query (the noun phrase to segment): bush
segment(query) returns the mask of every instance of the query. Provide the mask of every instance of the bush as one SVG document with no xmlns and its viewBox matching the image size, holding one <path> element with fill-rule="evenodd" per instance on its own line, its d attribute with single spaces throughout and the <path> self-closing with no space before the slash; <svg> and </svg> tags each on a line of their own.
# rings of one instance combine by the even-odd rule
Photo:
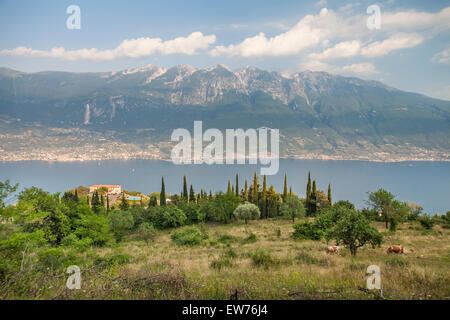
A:
<svg viewBox="0 0 450 320">
<path fill-rule="evenodd" d="M 122 239 L 126 231 L 130 230 L 134 225 L 134 221 L 132 213 L 128 211 L 114 211 L 110 213 L 108 217 L 110 226 L 116 240 L 116 241 L 120 242 Z"/>
<path fill-rule="evenodd" d="M 426 230 L 431 230 L 433 227 L 435 223 L 428 215 L 424 215 L 419 218 L 419 221 L 423 228 L 428 229 Z"/>
<path fill-rule="evenodd" d="M 308 240 L 319 240 L 324 237 L 325 233 L 325 231 L 320 229 L 316 224 L 313 224 L 307 221 L 308 222 L 299 222 L 294 224 L 294 231 L 292 235 L 293 239 Z"/>
<path fill-rule="evenodd" d="M 39 252 L 38 253 L 38 260 L 41 265 L 45 268 L 49 268 L 53 270 L 60 268 L 63 264 L 64 252 L 59 248 L 49 248 L 51 249 L 46 249 Z"/>
<path fill-rule="evenodd" d="M 235 237 L 231 235 L 227 234 L 222 234 L 217 238 L 217 242 L 224 243 L 232 243 L 237 241 L 238 239 Z"/>
<path fill-rule="evenodd" d="M 247 225 L 248 221 L 249 220 L 254 220 L 259 218 L 261 213 L 260 212 L 259 208 L 255 205 L 251 203 L 247 202 L 244 202 L 246 203 L 240 205 L 234 210 L 233 215 L 239 220 L 244 220 Z"/>
<path fill-rule="evenodd" d="M 210 264 L 210 268 L 215 269 L 221 270 L 223 268 L 228 267 L 232 267 L 233 265 L 231 258 L 223 256 L 216 259 L 212 260 Z"/>
<path fill-rule="evenodd" d="M 174 232 L 171 237 L 172 241 L 178 245 L 182 245 L 193 246 L 201 244 L 204 238 L 204 236 L 200 230 L 196 227 L 186 227 L 186 228 Z"/>
<path fill-rule="evenodd" d="M 173 204 L 170 204 L 166 206 L 158 206 L 150 208 L 150 221 L 156 228 L 161 229 L 173 228 L 185 225 L 187 218 L 183 211 L 179 209 Z"/>
<path fill-rule="evenodd" d="M 245 244 L 253 243 L 258 241 L 257 235 L 252 232 L 250 232 L 246 238 L 242 240 L 242 243 Z"/>
<path fill-rule="evenodd" d="M 295 218 L 301 218 L 305 216 L 305 210 L 303 205 L 301 201 L 295 196 L 290 196 L 287 200 L 280 205 L 280 212 L 281 216 L 285 218 L 292 219 L 293 222 L 295 222 Z"/>
<path fill-rule="evenodd" d="M 75 230 L 75 234 L 81 239 L 88 238 L 91 240 L 93 245 L 98 246 L 103 246 L 112 239 L 112 233 L 110 233 L 110 228 L 108 218 L 102 215 L 91 214 L 87 214 L 80 219 L 80 223 L 79 227 Z"/>
<path fill-rule="evenodd" d="M 254 251 L 255 252 L 250 253 L 250 257 L 254 266 L 261 267 L 266 267 L 266 268 L 276 263 L 276 260 L 273 259 L 270 252 L 260 248 Z"/>
<path fill-rule="evenodd" d="M 147 244 L 148 243 L 151 241 L 154 241 L 154 239 L 156 235 L 156 229 L 151 224 L 144 222 L 139 226 L 138 231 Z"/>
</svg>

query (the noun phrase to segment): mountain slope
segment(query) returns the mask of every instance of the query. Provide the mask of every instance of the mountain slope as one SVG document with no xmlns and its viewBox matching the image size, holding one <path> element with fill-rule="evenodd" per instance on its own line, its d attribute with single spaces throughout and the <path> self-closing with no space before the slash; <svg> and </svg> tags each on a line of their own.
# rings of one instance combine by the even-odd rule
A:
<svg viewBox="0 0 450 320">
<path fill-rule="evenodd" d="M 398 90 L 376 81 L 366 81 L 356 78 L 337 76 L 322 72 L 307 71 L 288 76 L 251 67 L 233 71 L 223 65 L 198 70 L 188 65 L 183 65 L 167 69 L 151 65 L 145 67 L 109 73 L 83 73 L 49 72 L 25 73 L 0 67 L 0 107 L 1 131 L 13 134 L 11 139 L 0 135 L 0 147 L 11 153 L 15 148 L 4 148 L 26 129 L 46 136 L 45 128 L 62 128 L 70 132 L 77 131 L 95 132 L 104 137 L 108 131 L 116 133 L 103 139 L 141 146 L 168 141 L 172 130 L 179 127 L 191 129 L 194 120 L 203 120 L 203 127 L 232 128 L 256 128 L 263 126 L 280 129 L 282 136 L 282 152 L 284 156 L 378 159 L 449 159 L 450 145 L 450 102 Z M 62 146 L 70 134 L 59 139 Z M 76 133 L 73 138 L 82 139 Z M 21 147 L 25 142 L 18 142 Z"/>
</svg>

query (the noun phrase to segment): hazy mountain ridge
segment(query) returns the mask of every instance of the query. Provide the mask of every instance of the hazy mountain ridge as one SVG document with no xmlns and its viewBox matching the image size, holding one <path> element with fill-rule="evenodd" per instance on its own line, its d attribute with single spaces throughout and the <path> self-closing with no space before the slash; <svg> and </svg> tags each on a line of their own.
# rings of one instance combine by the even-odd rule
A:
<svg viewBox="0 0 450 320">
<path fill-rule="evenodd" d="M 331 156 L 339 154 L 355 157 L 365 154 L 368 159 L 376 152 L 386 153 L 386 158 L 400 151 L 406 159 L 420 152 L 425 160 L 427 151 L 432 152 L 433 158 L 450 159 L 450 102 L 431 98 L 418 94 L 401 91 L 376 81 L 367 81 L 352 77 L 337 76 L 322 72 L 303 71 L 289 76 L 252 67 L 233 71 L 221 64 L 207 69 L 196 69 L 186 64 L 167 69 L 152 65 L 143 67 L 114 72 L 90 73 L 48 72 L 26 73 L 0 67 L 0 118 L 6 119 L 0 127 L 4 132 L 13 132 L 12 125 L 18 127 L 17 119 L 30 130 L 36 127 L 32 123 L 39 124 L 39 128 L 82 128 L 102 134 L 109 130 L 123 133 L 106 137 L 140 145 L 157 141 L 168 141 L 168 136 L 173 129 L 179 127 L 191 128 L 194 120 L 204 120 L 204 127 L 233 128 L 255 128 L 264 126 L 279 128 L 283 137 L 281 152 L 288 156 L 326 155 Z M 136 138 L 138 130 L 150 128 L 150 141 Z M 6 137 L 0 137 L 0 145 L 5 145 Z"/>
</svg>

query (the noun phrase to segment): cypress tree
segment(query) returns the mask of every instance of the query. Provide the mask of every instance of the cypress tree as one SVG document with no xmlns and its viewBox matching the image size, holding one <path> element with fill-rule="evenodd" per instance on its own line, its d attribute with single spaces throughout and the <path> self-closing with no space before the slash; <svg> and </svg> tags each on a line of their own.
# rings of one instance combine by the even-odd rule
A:
<svg viewBox="0 0 450 320">
<path fill-rule="evenodd" d="M 234 185 L 232 185 L 232 187 L 231 194 L 234 195 L 235 194 Z"/>
<path fill-rule="evenodd" d="M 161 189 L 160 196 L 160 206 L 166 206 L 166 197 L 165 190 L 164 177 L 162 177 Z"/>
<path fill-rule="evenodd" d="M 235 184 L 236 190 L 235 188 L 236 197 L 239 197 L 239 183 L 238 174 L 236 174 L 236 186 Z"/>
<path fill-rule="evenodd" d="M 306 200 L 307 202 L 310 198 L 311 194 L 311 179 L 310 172 L 308 172 L 308 180 L 307 185 L 306 196 Z"/>
<path fill-rule="evenodd" d="M 107 212 L 108 212 L 110 208 L 109 203 L 109 198 L 107 193 L 106 200 L 106 208 Z"/>
<path fill-rule="evenodd" d="M 283 197 L 283 201 L 286 202 L 288 196 L 287 185 L 287 175 L 285 174 L 284 184 Z"/>
<path fill-rule="evenodd" d="M 213 197 L 212 193 L 212 189 L 210 189 L 209 198 L 210 201 Z"/>
<path fill-rule="evenodd" d="M 331 190 L 331 186 L 329 183 L 328 190 L 328 201 L 331 206 L 332 204 L 332 199 Z"/>
<path fill-rule="evenodd" d="M 79 201 L 78 192 L 77 193 L 77 188 L 75 188 L 74 200 L 77 202 Z"/>
<path fill-rule="evenodd" d="M 258 178 L 255 171 L 254 176 L 253 186 L 252 199 L 254 204 L 257 205 L 258 205 Z"/>
<path fill-rule="evenodd" d="M 263 183 L 262 198 L 261 209 L 262 217 L 266 218 L 267 216 L 267 198 L 266 200 L 267 188 L 266 175 L 264 175 L 263 179 Z"/>
<path fill-rule="evenodd" d="M 188 199 L 188 191 L 187 186 L 186 175 L 184 175 L 183 180 L 183 193 L 182 197 L 186 202 Z"/>
<path fill-rule="evenodd" d="M 129 210 L 129 205 L 126 199 L 125 198 L 125 193 L 122 193 L 122 197 L 121 202 L 119 206 L 119 209 L 123 211 L 125 211 Z"/>
<path fill-rule="evenodd" d="M 101 195 L 100 198 L 100 203 L 103 208 L 105 207 L 105 204 L 103 195 Z"/>
<path fill-rule="evenodd" d="M 292 190 L 292 186 L 290 186 L 289 195 L 291 198 L 293 195 Z"/>
<path fill-rule="evenodd" d="M 247 179 L 245 179 L 245 185 L 244 196 L 244 200 L 247 201 L 248 201 L 248 190 Z"/>
<path fill-rule="evenodd" d="M 87 205 L 90 206 L 90 201 L 89 196 L 88 194 L 86 198 L 87 200 Z"/>
<path fill-rule="evenodd" d="M 313 183 L 312 192 L 310 197 L 311 203 L 311 214 L 315 215 L 317 211 L 317 195 L 316 182 L 314 179 Z"/>
<path fill-rule="evenodd" d="M 230 194 L 231 192 L 231 184 L 229 179 L 228 181 L 227 194 Z"/>
<path fill-rule="evenodd" d="M 195 204 L 196 199 L 194 189 L 192 183 L 190 186 L 189 200 L 190 202 L 194 202 Z"/>
</svg>

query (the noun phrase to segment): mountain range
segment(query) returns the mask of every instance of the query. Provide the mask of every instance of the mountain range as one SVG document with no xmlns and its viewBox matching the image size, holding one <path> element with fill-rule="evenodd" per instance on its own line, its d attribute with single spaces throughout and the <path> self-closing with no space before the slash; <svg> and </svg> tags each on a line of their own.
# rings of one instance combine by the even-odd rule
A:
<svg viewBox="0 0 450 320">
<path fill-rule="evenodd" d="M 267 127 L 280 129 L 281 140 L 280 153 L 286 157 L 331 159 L 396 160 L 450 160 L 450 102 L 395 89 L 377 81 L 368 81 L 353 77 L 345 77 L 322 72 L 306 71 L 289 75 L 248 67 L 234 71 L 222 64 L 206 69 L 196 69 L 188 65 L 182 65 L 167 69 L 153 65 L 115 72 L 91 73 L 47 72 L 27 73 L 0 67 L 0 160 L 24 160 L 31 159 L 52 160 L 100 159 L 140 157 L 145 158 L 166 158 L 170 153 L 170 132 L 180 127 L 192 130 L 193 120 L 203 120 L 203 128 L 250 128 Z"/>
</svg>

